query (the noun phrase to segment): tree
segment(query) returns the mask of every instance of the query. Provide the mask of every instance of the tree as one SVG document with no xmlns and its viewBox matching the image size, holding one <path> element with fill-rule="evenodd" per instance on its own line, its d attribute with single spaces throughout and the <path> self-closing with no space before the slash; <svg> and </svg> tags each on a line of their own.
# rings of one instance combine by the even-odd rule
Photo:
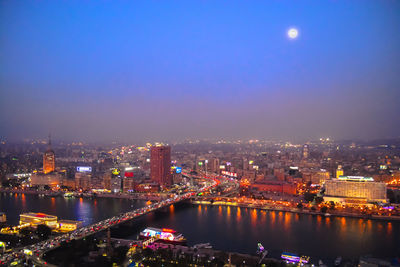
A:
<svg viewBox="0 0 400 267">
<path fill-rule="evenodd" d="M 48 239 L 48 238 L 51 234 L 52 231 L 51 228 L 46 225 L 42 224 L 37 226 L 36 232 L 40 239 L 41 238 L 43 240 Z"/>
<path fill-rule="evenodd" d="M 389 189 L 387 191 L 387 198 L 388 198 L 390 203 L 394 203 L 396 202 L 396 198 L 394 193 L 393 190 Z"/>
<path fill-rule="evenodd" d="M 118 246 L 120 247 L 116 247 L 113 252 L 113 262 L 114 260 L 117 264 L 121 264 L 124 260 L 126 256 L 126 254 L 129 248 L 126 246 Z"/>
<path fill-rule="evenodd" d="M 2 183 L 2 187 L 10 187 L 10 182 L 8 181 L 3 181 Z"/>
<path fill-rule="evenodd" d="M 328 209 L 326 206 L 322 206 L 324 207 L 321 207 L 320 211 L 323 213 L 326 213 Z"/>
<path fill-rule="evenodd" d="M 316 198 L 315 196 L 315 200 L 316 204 L 319 204 L 323 202 L 323 197 L 321 197 L 317 196 Z"/>
<path fill-rule="evenodd" d="M 26 236 L 30 235 L 31 233 L 31 231 L 27 228 L 22 228 L 19 232 L 19 234 L 25 237 Z"/>
<path fill-rule="evenodd" d="M 309 192 L 305 192 L 304 195 L 304 199 L 306 202 L 310 202 L 313 201 L 316 195 L 316 194 L 311 193 Z"/>
</svg>

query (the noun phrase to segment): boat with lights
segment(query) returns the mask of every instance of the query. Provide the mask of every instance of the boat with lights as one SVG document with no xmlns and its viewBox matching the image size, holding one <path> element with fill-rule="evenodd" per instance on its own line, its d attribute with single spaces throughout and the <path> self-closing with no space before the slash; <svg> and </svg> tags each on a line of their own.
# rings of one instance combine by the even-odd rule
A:
<svg viewBox="0 0 400 267">
<path fill-rule="evenodd" d="M 288 263 L 293 263 L 297 264 L 302 265 L 309 263 L 310 259 L 310 257 L 306 256 L 299 256 L 295 254 L 286 252 L 284 252 L 283 254 L 282 252 L 281 258 L 287 262 Z"/>
<path fill-rule="evenodd" d="M 142 239 L 146 239 L 155 238 L 156 241 L 160 241 L 168 243 L 179 244 L 185 244 L 187 240 L 186 239 L 181 233 L 179 233 L 172 229 L 165 228 L 159 229 L 161 228 L 148 227 L 147 228 L 140 232 L 139 237 Z"/>
</svg>

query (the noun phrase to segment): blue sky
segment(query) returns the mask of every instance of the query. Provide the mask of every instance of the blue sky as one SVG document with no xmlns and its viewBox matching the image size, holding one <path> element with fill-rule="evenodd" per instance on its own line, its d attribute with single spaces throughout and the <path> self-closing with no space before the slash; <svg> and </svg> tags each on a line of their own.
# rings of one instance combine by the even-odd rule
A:
<svg viewBox="0 0 400 267">
<path fill-rule="evenodd" d="M 56 139 L 69 140 L 96 140 L 100 141 L 158 139 L 166 140 L 193 137 L 264 138 L 304 139 L 328 136 L 338 139 L 349 138 L 378 138 L 399 136 L 400 60 L 400 1 L 246 1 L 1 1 L 0 6 L 0 51 L 0 136 L 6 138 L 45 137 L 50 130 Z M 287 36 L 287 30 L 295 26 L 299 31 L 299 37 L 291 41 Z"/>
</svg>

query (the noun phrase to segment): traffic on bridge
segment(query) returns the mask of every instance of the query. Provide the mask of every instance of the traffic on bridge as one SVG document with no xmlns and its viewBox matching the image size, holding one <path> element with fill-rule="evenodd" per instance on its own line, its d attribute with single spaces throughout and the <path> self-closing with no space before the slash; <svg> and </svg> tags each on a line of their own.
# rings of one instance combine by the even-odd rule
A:
<svg viewBox="0 0 400 267">
<path fill-rule="evenodd" d="M 80 239 L 85 237 L 105 230 L 109 228 L 162 208 L 193 197 L 201 193 L 209 192 L 220 184 L 220 180 L 215 177 L 204 176 L 202 177 L 193 177 L 195 178 L 204 179 L 205 181 L 204 185 L 196 191 L 189 192 L 182 194 L 174 194 L 174 196 L 167 199 L 156 202 L 141 208 L 118 215 L 85 227 L 80 228 L 72 232 L 54 237 L 38 243 L 25 247 L 14 249 L 10 252 L 3 254 L 0 260 L 0 264 L 11 265 L 16 265 L 24 261 L 31 260 L 34 264 L 51 266 L 42 259 L 43 254 L 50 250 L 57 248 L 63 242 L 69 242 L 74 239 Z"/>
</svg>

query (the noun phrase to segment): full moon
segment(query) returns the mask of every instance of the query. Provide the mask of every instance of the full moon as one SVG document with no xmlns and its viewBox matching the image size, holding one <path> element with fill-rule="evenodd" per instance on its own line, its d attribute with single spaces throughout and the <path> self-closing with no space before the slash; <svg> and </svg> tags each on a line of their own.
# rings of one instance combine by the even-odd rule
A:
<svg viewBox="0 0 400 267">
<path fill-rule="evenodd" d="M 290 28 L 292 29 L 289 29 L 287 33 L 289 38 L 292 39 L 296 39 L 298 36 L 298 30 L 294 28 Z"/>
</svg>

